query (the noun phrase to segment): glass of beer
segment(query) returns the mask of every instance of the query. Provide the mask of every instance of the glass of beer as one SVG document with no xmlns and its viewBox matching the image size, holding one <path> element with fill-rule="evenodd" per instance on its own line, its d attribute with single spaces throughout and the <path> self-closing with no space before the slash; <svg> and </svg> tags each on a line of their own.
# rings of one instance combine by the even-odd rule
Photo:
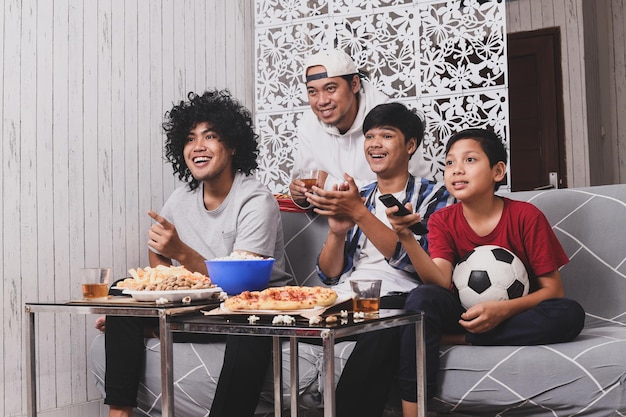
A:
<svg viewBox="0 0 626 417">
<path fill-rule="evenodd" d="M 87 300 L 99 301 L 100 300 L 106 300 L 108 297 L 109 284 L 110 268 L 81 268 L 81 274 L 83 298 Z"/>
<path fill-rule="evenodd" d="M 318 181 L 319 171 L 316 169 L 301 169 L 300 172 L 299 179 L 304 182 L 307 189 L 307 191 L 311 192 L 311 186 L 318 185 Z"/>
<path fill-rule="evenodd" d="M 357 280 L 351 280 L 350 283 L 352 290 L 354 294 L 353 299 L 353 312 L 363 312 L 365 317 L 377 317 L 379 312 L 380 304 L 380 293 L 382 280 L 378 279 L 361 279 Z"/>
</svg>

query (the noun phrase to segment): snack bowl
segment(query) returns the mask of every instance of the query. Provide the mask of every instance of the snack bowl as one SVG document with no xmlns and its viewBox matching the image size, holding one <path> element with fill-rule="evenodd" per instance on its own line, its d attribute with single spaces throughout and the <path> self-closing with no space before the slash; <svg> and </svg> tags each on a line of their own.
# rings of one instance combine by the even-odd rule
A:
<svg viewBox="0 0 626 417">
<path fill-rule="evenodd" d="M 218 286 L 229 295 L 235 295 L 245 291 L 257 291 L 266 288 L 271 276 L 273 265 L 276 259 L 270 258 L 265 259 L 221 259 L 205 260 L 209 276 L 213 284 Z"/>
</svg>

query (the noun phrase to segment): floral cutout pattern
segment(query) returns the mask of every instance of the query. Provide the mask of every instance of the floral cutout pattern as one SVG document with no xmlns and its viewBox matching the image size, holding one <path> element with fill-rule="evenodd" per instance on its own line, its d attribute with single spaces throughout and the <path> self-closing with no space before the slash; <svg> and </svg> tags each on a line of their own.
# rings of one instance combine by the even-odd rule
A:
<svg viewBox="0 0 626 417">
<path fill-rule="evenodd" d="M 504 0 L 318 0 L 314 1 L 286 0 L 256 0 L 255 33 L 256 65 L 256 86 L 255 123 L 260 136 L 259 178 L 275 193 L 287 193 L 297 139 L 297 124 L 308 105 L 301 73 L 305 60 L 320 49 L 337 47 L 350 54 L 373 85 L 393 99 L 418 110 L 426 122 L 426 132 L 423 145 L 423 156 L 436 178 L 442 179 L 444 144 L 451 133 L 470 127 L 490 128 L 502 137 L 508 147 L 508 110 L 505 11 Z"/>
</svg>

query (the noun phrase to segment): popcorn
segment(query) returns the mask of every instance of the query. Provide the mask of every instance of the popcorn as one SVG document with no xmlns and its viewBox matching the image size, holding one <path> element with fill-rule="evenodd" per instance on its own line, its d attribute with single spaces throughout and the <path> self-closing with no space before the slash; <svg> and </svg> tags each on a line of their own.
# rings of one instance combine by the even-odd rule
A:
<svg viewBox="0 0 626 417">
<path fill-rule="evenodd" d="M 322 319 L 320 316 L 314 316 L 309 318 L 309 325 L 316 325 L 321 323 Z"/>
<path fill-rule="evenodd" d="M 295 318 L 291 316 L 287 315 L 278 315 L 273 318 L 272 323 L 273 324 L 283 324 L 290 325 L 295 323 Z"/>
<path fill-rule="evenodd" d="M 341 310 L 340 313 L 341 317 L 346 318 L 344 317 L 348 317 L 348 311 L 346 310 Z"/>
<path fill-rule="evenodd" d="M 248 317 L 248 322 L 251 324 L 255 324 L 260 318 L 261 317 L 254 315 L 252 315 Z"/>
<path fill-rule="evenodd" d="M 170 302 L 167 298 L 161 297 L 154 301 L 157 305 L 161 305 L 166 304 Z"/>
<path fill-rule="evenodd" d="M 259 256 L 253 254 L 245 251 L 234 251 L 229 255 L 224 257 L 219 257 L 214 259 L 217 260 L 261 260 L 266 259 L 266 258 Z"/>
<path fill-rule="evenodd" d="M 353 313 L 353 318 L 356 319 L 364 319 L 365 315 L 364 312 L 360 311 L 357 311 Z"/>
</svg>

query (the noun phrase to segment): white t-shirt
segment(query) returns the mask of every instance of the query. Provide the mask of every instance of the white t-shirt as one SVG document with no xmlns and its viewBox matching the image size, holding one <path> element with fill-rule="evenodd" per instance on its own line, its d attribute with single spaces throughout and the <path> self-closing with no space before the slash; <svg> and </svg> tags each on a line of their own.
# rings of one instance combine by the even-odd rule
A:
<svg viewBox="0 0 626 417">
<path fill-rule="evenodd" d="M 234 250 L 243 250 L 274 258 L 275 261 L 269 286 L 278 286 L 292 284 L 291 277 L 285 270 L 285 264 L 282 223 L 278 204 L 269 189 L 253 177 L 238 172 L 235 176 L 230 192 L 220 206 L 213 210 L 207 210 L 204 205 L 203 196 L 203 183 L 191 192 L 187 185 L 177 188 L 167 200 L 160 214 L 175 226 L 180 239 L 206 259 L 228 256 Z"/>
</svg>

